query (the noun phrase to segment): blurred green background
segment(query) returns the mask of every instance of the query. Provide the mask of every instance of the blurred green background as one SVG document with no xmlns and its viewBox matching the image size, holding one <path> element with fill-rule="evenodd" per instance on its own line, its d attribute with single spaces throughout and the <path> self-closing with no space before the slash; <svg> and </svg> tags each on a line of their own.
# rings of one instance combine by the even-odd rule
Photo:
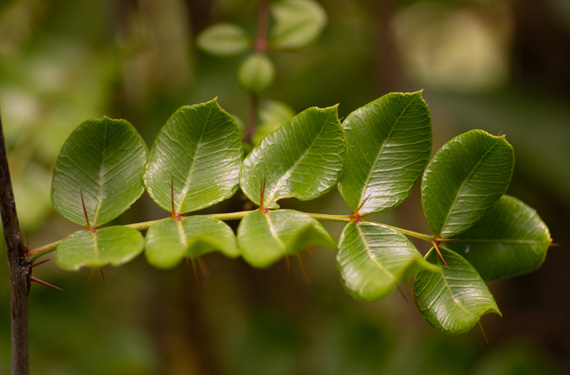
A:
<svg viewBox="0 0 570 375">
<path fill-rule="evenodd" d="M 205 258 L 211 274 L 199 286 L 183 265 L 167 273 L 150 267 L 142 257 L 120 268 L 105 267 L 105 283 L 85 270 L 75 273 L 59 270 L 52 261 L 34 270 L 35 276 L 64 288 L 65 293 L 34 284 L 30 296 L 31 374 L 458 374 L 570 374 L 570 283 L 567 270 L 570 258 L 565 246 L 570 240 L 570 3 L 566 0 L 394 0 L 366 1 L 320 0 L 330 19 L 318 43 L 296 53 L 269 53 L 277 68 L 277 81 L 263 99 L 277 99 L 299 111 L 311 106 L 329 106 L 340 102 L 340 117 L 388 92 L 425 90 L 423 95 L 432 112 L 435 149 L 459 133 L 474 128 L 505 134 L 515 149 L 517 164 L 509 193 L 537 209 L 561 247 L 552 247 L 542 268 L 527 276 L 489 283 L 504 316 L 486 316 L 481 320 L 490 342 L 487 346 L 479 329 L 454 338 L 434 331 L 421 317 L 408 296 L 409 303 L 397 292 L 379 303 L 367 304 L 352 300 L 338 281 L 333 251 L 325 248 L 304 256 L 311 282 L 305 283 L 299 266 L 294 261 L 292 279 L 283 264 L 261 271 L 215 254 Z M 0 100 L 21 226 L 28 229 L 32 248 L 63 238 L 79 228 L 54 214 L 50 201 L 51 170 L 64 139 L 85 119 L 106 116 L 130 120 L 150 145 L 167 118 L 181 105 L 200 103 L 218 96 L 221 107 L 247 122 L 250 98 L 240 90 L 235 73 L 244 56 L 220 60 L 195 49 L 195 35 L 213 22 L 235 22 L 255 33 L 256 1 L 246 0 L 99 0 L 5 0 L 0 2 Z M 10 373 L 10 320 L 7 264 L 4 249 L 0 256 L 0 373 Z M 408 201 L 377 219 L 413 230 L 428 232 L 416 189 Z M 336 191 L 310 203 L 287 202 L 288 206 L 311 212 L 350 213 Z M 116 222 L 126 223 L 167 217 L 146 195 Z M 238 196 L 212 209 L 218 212 L 241 209 L 245 202 Z M 336 239 L 343 225 L 326 224 Z M 417 243 L 420 252 L 428 250 L 425 243 Z"/>
</svg>

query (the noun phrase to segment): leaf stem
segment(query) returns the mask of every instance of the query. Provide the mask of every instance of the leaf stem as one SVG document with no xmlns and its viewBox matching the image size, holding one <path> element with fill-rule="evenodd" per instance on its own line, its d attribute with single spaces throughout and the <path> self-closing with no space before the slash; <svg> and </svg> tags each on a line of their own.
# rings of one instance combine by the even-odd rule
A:
<svg viewBox="0 0 570 375">
<path fill-rule="evenodd" d="M 33 262 L 42 256 L 54 251 L 63 240 L 59 240 L 43 246 L 28 250 L 28 261 Z M 352 222 L 350 215 L 340 215 L 313 213 L 304 213 L 314 219 L 322 221 L 343 222 Z M 204 215 L 223 221 L 234 220 L 239 220 L 255 210 L 250 210 L 248 211 L 241 211 L 229 213 L 221 213 Z M 407 236 L 417 238 L 429 242 L 434 241 L 434 236 L 412 231 L 397 227 L 385 224 L 381 224 Z M 136 223 L 125 225 L 127 227 L 142 231 L 148 230 L 155 223 L 163 219 L 149 221 Z"/>
</svg>

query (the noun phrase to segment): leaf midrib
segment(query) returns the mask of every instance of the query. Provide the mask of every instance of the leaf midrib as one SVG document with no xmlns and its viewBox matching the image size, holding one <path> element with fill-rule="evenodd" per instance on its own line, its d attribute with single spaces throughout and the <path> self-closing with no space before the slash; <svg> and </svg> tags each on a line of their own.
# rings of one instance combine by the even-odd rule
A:
<svg viewBox="0 0 570 375">
<path fill-rule="evenodd" d="M 373 254 L 366 240 L 365 239 L 365 235 L 363 231 L 361 229 L 359 224 L 354 224 L 356 227 L 360 237 L 363 241 L 362 242 L 370 260 L 375 264 L 376 264 L 379 269 L 395 282 L 397 281 L 397 279 L 395 275 L 390 272 L 380 263 L 378 261 L 373 255 Z"/>
<path fill-rule="evenodd" d="M 281 177 L 272 187 L 271 191 L 269 195 L 267 195 L 267 205 L 271 205 L 275 203 L 274 197 L 283 183 L 288 180 L 290 176 L 300 163 L 309 153 L 329 123 L 330 115 L 328 115 L 326 120 L 318 133 L 314 138 L 312 142 L 305 151 L 295 162 Z M 279 199 L 283 197 L 279 197 Z"/>
<path fill-rule="evenodd" d="M 460 195 L 466 184 L 471 178 L 476 170 L 482 162 L 487 156 L 498 144 L 498 140 L 496 140 L 492 147 L 489 148 L 482 156 L 476 164 L 472 169 L 469 174 L 464 180 L 461 184 L 455 196 L 454 200 L 449 209 L 440 229 L 438 234 L 441 236 L 443 231 L 447 225 L 448 222 L 451 216 L 452 211 L 455 206 Z"/>
<path fill-rule="evenodd" d="M 395 121 L 388 134 L 380 149 L 377 154 L 373 166 L 370 170 L 362 189 L 359 201 L 357 206 L 361 206 L 360 205 L 365 198 L 364 195 L 366 191 L 367 187 L 374 172 L 381 156 L 386 146 L 399 123 L 403 115 L 412 104 L 413 101 L 410 101 L 402 111 Z"/>
</svg>

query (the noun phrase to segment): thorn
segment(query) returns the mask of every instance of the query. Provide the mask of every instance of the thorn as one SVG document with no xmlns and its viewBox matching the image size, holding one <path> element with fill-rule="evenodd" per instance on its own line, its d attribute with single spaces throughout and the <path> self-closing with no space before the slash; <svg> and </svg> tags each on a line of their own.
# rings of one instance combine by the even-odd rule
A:
<svg viewBox="0 0 570 375">
<path fill-rule="evenodd" d="M 49 258 L 44 260 L 43 260 L 39 262 L 37 262 L 33 264 L 32 263 L 32 267 L 35 267 L 45 263 L 49 261 L 50 260 Z"/>
<path fill-rule="evenodd" d="M 370 195 L 366 196 L 368 197 L 365 197 L 356 210 L 349 216 L 351 220 L 352 221 L 356 223 L 361 222 L 359 221 L 363 218 L 362 217 L 359 213 L 359 212 L 363 206 L 370 197 Z"/>
<path fill-rule="evenodd" d="M 181 221 L 181 215 L 175 211 L 174 195 L 173 182 L 173 175 L 171 175 L 171 215 L 172 219 L 179 221 Z"/>
<path fill-rule="evenodd" d="M 201 272 L 204 277 L 209 277 L 211 273 L 207 266 L 207 265 L 202 257 L 197 257 L 196 260 Z"/>
<path fill-rule="evenodd" d="M 549 246 L 550 247 L 560 247 L 563 246 L 559 243 L 557 243 L 551 242 Z"/>
<path fill-rule="evenodd" d="M 396 286 L 401 295 L 407 304 L 408 303 L 410 302 L 408 300 L 404 293 L 399 284 L 396 285 Z"/>
<path fill-rule="evenodd" d="M 64 290 L 54 285 L 48 283 L 37 278 L 33 276 L 30 277 L 31 281 L 32 281 L 40 284 L 46 286 L 62 291 Z"/>
<path fill-rule="evenodd" d="M 199 274 L 197 271 L 196 262 L 194 258 L 191 259 L 191 260 L 193 272 L 196 278 L 197 286 L 200 287 L 201 287 L 201 279 Z"/>
<path fill-rule="evenodd" d="M 502 131 L 501 129 L 497 135 L 498 136 L 496 137 L 501 136 L 502 132 Z"/>
<path fill-rule="evenodd" d="M 86 209 L 86 208 L 83 195 L 82 192 L 82 190 L 80 190 L 80 193 L 83 210 L 85 216 L 87 228 L 90 232 L 95 233 L 96 229 L 95 227 L 91 227 Z"/>
<path fill-rule="evenodd" d="M 303 259 L 300 253 L 298 254 L 297 255 L 297 259 L 301 268 L 303 278 L 306 284 L 311 284 L 311 280 L 308 273 Z"/>
<path fill-rule="evenodd" d="M 439 256 L 449 271 L 449 269 L 450 269 L 448 265 L 442 255 L 437 245 L 437 242 L 435 241 L 431 241 L 432 244 L 436 250 Z"/>
<path fill-rule="evenodd" d="M 105 283 L 105 276 L 104 278 L 103 268 L 99 268 L 99 273 L 101 278 L 103 282 L 104 285 Z"/>
<path fill-rule="evenodd" d="M 311 246 L 307 248 L 307 252 L 312 256 L 316 256 L 317 254 L 316 248 L 315 246 Z"/>
<path fill-rule="evenodd" d="M 417 298 L 414 292 L 413 291 L 412 286 L 408 283 L 405 284 L 416 305 L 419 305 L 418 302 Z"/>
<path fill-rule="evenodd" d="M 290 278 L 291 282 L 294 282 L 294 277 L 292 271 L 290 260 L 289 256 L 285 256 L 285 260 L 286 268 Z"/>
<path fill-rule="evenodd" d="M 265 176 L 261 186 L 260 195 L 260 203 L 259 210 L 265 213 L 267 213 L 268 210 L 264 207 L 264 199 L 266 183 L 266 178 Z"/>
<path fill-rule="evenodd" d="M 28 228 L 26 228 L 26 250 L 27 252 L 30 248 L 29 243 L 29 235 Z"/>
<path fill-rule="evenodd" d="M 439 242 L 443 242 L 456 241 L 461 239 L 459 238 L 441 238 L 437 237 L 436 236 L 435 241 Z"/>
<path fill-rule="evenodd" d="M 485 341 L 488 346 L 489 344 L 489 342 L 483 327 L 480 320 L 479 319 L 478 324 L 483 335 Z"/>
</svg>

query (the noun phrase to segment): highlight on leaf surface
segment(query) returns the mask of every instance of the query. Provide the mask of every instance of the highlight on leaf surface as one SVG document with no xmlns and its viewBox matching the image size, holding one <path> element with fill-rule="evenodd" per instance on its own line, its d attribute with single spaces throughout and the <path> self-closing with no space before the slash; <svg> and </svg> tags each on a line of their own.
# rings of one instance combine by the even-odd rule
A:
<svg viewBox="0 0 570 375">
<path fill-rule="evenodd" d="M 185 257 L 194 258 L 218 250 L 232 258 L 239 256 L 235 236 L 231 228 L 223 222 L 214 218 L 206 216 L 190 216 L 179 221 L 169 218 L 158 221 L 150 227 L 146 235 L 145 254 L 149 263 L 160 268 L 171 268 L 175 266 Z"/>
<path fill-rule="evenodd" d="M 144 182 L 151 197 L 159 206 L 170 212 L 173 198 L 176 213 L 180 214 L 198 210 L 212 205 L 233 196 L 238 187 L 241 158 L 241 140 L 239 130 L 233 118 L 218 105 L 216 99 L 208 102 L 196 105 L 182 107 L 170 117 L 159 133 L 151 149 L 144 175 Z"/>
<path fill-rule="evenodd" d="M 280 49 L 289 50 L 304 48 L 317 39 L 327 22 L 327 17 L 325 12 L 321 6 L 316 2 L 311 0 L 282 0 L 271 3 L 270 7 L 270 12 L 275 21 L 270 30 L 270 36 L 269 40 L 271 45 Z"/>
<path fill-rule="evenodd" d="M 471 227 L 488 212 L 504 193 L 509 185 L 514 166 L 514 152 L 511 145 L 506 141 L 504 136 L 493 136 L 481 130 L 472 130 L 456 137 L 443 146 L 434 156 L 425 170 L 422 181 L 421 195 L 424 214 L 433 233 L 442 238 L 452 238 Z"/>
<path fill-rule="evenodd" d="M 482 219 L 471 228 L 461 234 L 457 240 L 446 242 L 444 246 L 460 254 L 473 265 L 485 280 L 493 280 L 513 277 L 536 270 L 544 261 L 548 249 L 552 241 L 548 228 L 540 218 L 536 211 L 516 198 L 504 195 Z"/>
<path fill-rule="evenodd" d="M 140 232 L 134 229 L 122 226 L 113 226 L 97 230 L 95 234 L 89 231 L 78 231 L 65 238 L 57 248 L 55 254 L 55 260 L 59 267 L 68 270 L 77 270 L 84 266 L 93 267 L 97 268 L 109 264 L 117 266 L 128 262 L 142 252 L 144 244 L 143 238 Z"/>
<path fill-rule="evenodd" d="M 266 208 L 278 208 L 277 200 L 292 197 L 302 200 L 311 200 L 324 194 L 335 186 L 341 173 L 345 156 L 345 137 L 338 118 L 337 106 L 322 109 L 314 107 L 303 111 L 288 122 L 262 140 L 243 161 L 240 177 L 240 184 L 243 192 L 251 201 L 259 205 L 260 199 L 261 185 L 265 181 L 264 204 Z"/>
<path fill-rule="evenodd" d="M 144 192 L 142 176 L 147 154 L 147 147 L 142 138 L 133 126 L 125 120 L 116 120 L 105 117 L 100 120 L 87 120 L 74 130 L 64 143 L 55 164 L 51 190 L 51 200 L 57 212 L 70 221 L 82 225 L 86 224 L 81 195 L 83 195 L 86 210 L 90 223 L 94 226 L 102 225 L 116 218 L 130 207 Z"/>
<path fill-rule="evenodd" d="M 442 248 L 440 250 L 449 267 L 445 267 L 437 252 L 432 248 L 426 256 L 426 260 L 441 267 L 442 273 L 421 271 L 414 277 L 413 289 L 418 310 L 433 327 L 448 334 L 460 334 L 468 331 L 477 324 L 483 315 L 491 313 L 501 314 L 493 297 L 482 278 L 468 261 L 455 252 Z"/>
<path fill-rule="evenodd" d="M 375 302 L 389 295 L 398 283 L 405 282 L 420 270 L 425 270 L 431 272 L 441 272 L 440 267 L 427 262 L 405 236 L 395 230 L 379 224 L 366 222 L 358 223 L 351 222 L 344 228 L 339 241 L 337 256 L 337 267 L 342 281 L 345 287 L 355 298 L 370 302 Z"/>
<path fill-rule="evenodd" d="M 347 153 L 344 171 L 339 183 L 339 191 L 353 212 L 359 208 L 359 215 L 364 215 L 383 211 L 396 206 L 406 199 L 425 168 L 430 157 L 432 142 L 431 118 L 429 108 L 421 96 L 421 92 L 413 93 L 390 93 L 356 110 L 347 116 L 343 123 L 347 141 Z"/>
<path fill-rule="evenodd" d="M 336 246 L 335 242 L 319 222 L 305 214 L 294 210 L 281 209 L 276 211 L 271 211 L 267 213 L 257 210 L 248 213 L 242 220 L 238 228 L 238 244 L 242 257 L 251 265 L 258 268 L 266 268 L 285 256 L 297 254 L 309 247 L 321 245 L 332 247 Z"/>
</svg>

